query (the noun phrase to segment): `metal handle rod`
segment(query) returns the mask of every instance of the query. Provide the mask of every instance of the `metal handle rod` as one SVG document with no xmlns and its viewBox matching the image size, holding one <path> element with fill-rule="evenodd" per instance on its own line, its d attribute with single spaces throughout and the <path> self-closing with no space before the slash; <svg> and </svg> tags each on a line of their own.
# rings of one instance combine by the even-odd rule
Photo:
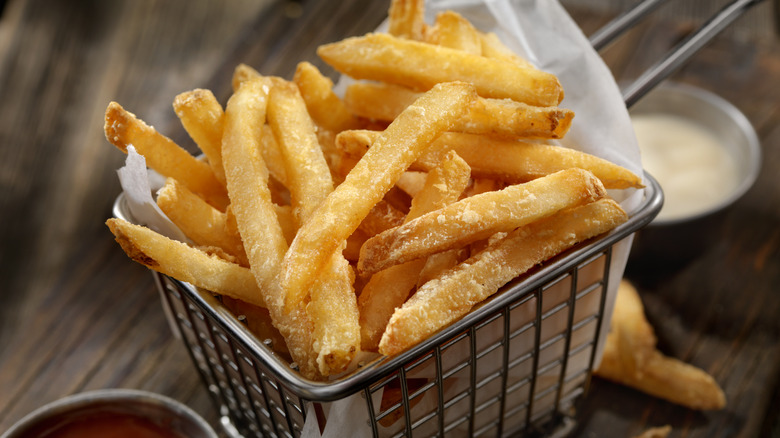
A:
<svg viewBox="0 0 780 438">
<path fill-rule="evenodd" d="M 650 13 L 667 0 L 642 0 L 636 4 L 630 9 L 621 14 L 606 24 L 591 35 L 589 39 L 592 46 L 598 51 L 602 49 L 612 42 L 619 36 L 632 27 L 639 21 Z"/>
<path fill-rule="evenodd" d="M 623 90 L 624 101 L 629 108 L 649 91 L 679 68 L 693 55 L 749 8 L 763 0 L 736 0 L 725 7 L 693 34 L 670 51 L 664 58 L 648 69 L 638 78 Z"/>
</svg>

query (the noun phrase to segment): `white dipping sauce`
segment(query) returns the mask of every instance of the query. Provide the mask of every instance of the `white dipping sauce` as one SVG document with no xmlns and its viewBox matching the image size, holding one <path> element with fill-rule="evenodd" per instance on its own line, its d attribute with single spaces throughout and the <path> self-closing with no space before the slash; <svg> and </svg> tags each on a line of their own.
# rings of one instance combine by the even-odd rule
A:
<svg viewBox="0 0 780 438">
<path fill-rule="evenodd" d="M 657 179 L 664 192 L 665 203 L 657 219 L 670 220 L 697 214 L 706 211 L 728 196 L 736 189 L 738 182 L 738 172 L 735 163 L 718 137 L 703 127 L 684 118 L 661 114 L 632 115 L 632 121 L 639 144 L 643 166 L 651 175 Z"/>
</svg>

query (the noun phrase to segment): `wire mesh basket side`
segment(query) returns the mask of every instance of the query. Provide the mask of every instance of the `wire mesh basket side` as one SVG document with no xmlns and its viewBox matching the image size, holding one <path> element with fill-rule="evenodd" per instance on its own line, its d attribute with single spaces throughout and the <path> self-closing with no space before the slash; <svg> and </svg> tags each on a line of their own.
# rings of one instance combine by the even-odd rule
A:
<svg viewBox="0 0 780 438">
<path fill-rule="evenodd" d="M 596 343 L 603 319 L 611 246 L 602 253 L 583 262 L 557 278 L 511 302 L 461 333 L 447 340 L 416 361 L 404 365 L 395 373 L 364 389 L 364 395 L 374 436 L 388 437 L 445 435 L 468 436 L 530 436 L 549 432 L 562 426 L 575 400 L 586 391 L 593 363 Z"/>
<path fill-rule="evenodd" d="M 478 436 L 532 435 L 560 427 L 576 399 L 586 391 L 593 362 L 596 342 L 603 318 L 607 273 L 612 246 L 544 285 L 519 297 L 457 335 L 445 340 L 428 353 L 399 367 L 397 371 L 363 388 L 367 427 L 378 437 L 459 434 Z M 182 284 L 163 275 L 155 274 L 167 305 L 193 361 L 215 402 L 227 415 L 232 426 L 243 436 L 299 436 L 303 428 L 307 406 L 319 400 L 307 401 L 297 396 L 236 339 L 210 304 L 194 300 Z"/>
</svg>

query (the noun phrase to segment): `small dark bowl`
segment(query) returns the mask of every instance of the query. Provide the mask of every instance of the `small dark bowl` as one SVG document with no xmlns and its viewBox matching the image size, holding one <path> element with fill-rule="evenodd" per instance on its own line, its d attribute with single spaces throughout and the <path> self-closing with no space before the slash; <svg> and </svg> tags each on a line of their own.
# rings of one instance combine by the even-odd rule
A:
<svg viewBox="0 0 780 438">
<path fill-rule="evenodd" d="M 123 419 L 137 420 L 165 432 L 170 436 L 194 438 L 219 438 L 207 422 L 186 406 L 172 399 L 149 392 L 125 389 L 108 389 L 76 394 L 50 403 L 30 413 L 5 432 L 0 438 L 29 438 L 49 435 L 59 428 L 79 422 L 87 423 L 94 418 L 107 418 L 107 416 L 119 416 Z"/>
<path fill-rule="evenodd" d="M 726 100 L 708 91 L 688 85 L 665 83 L 649 93 L 630 110 L 630 115 L 649 114 L 663 114 L 685 119 L 705 127 L 722 140 L 728 154 L 735 161 L 739 183 L 732 192 L 708 209 L 682 217 L 665 219 L 658 217 L 636 235 L 632 249 L 631 259 L 658 265 L 679 265 L 687 262 L 704 251 L 717 239 L 719 227 L 726 212 L 754 183 L 760 170 L 761 152 L 759 140 L 752 125 L 740 111 Z"/>
</svg>

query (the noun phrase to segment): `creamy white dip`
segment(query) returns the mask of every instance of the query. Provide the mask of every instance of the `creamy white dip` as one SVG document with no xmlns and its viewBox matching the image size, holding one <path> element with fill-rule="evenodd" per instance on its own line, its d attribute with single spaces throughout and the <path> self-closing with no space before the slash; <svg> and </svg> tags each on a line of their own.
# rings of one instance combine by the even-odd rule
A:
<svg viewBox="0 0 780 438">
<path fill-rule="evenodd" d="M 711 208 L 727 197 L 736 189 L 738 182 L 738 170 L 721 139 L 701 125 L 684 118 L 662 114 L 640 114 L 631 116 L 642 156 L 642 162 L 644 169 L 657 179 L 664 192 L 665 202 L 657 220 L 672 220 L 701 213 Z"/>
</svg>

